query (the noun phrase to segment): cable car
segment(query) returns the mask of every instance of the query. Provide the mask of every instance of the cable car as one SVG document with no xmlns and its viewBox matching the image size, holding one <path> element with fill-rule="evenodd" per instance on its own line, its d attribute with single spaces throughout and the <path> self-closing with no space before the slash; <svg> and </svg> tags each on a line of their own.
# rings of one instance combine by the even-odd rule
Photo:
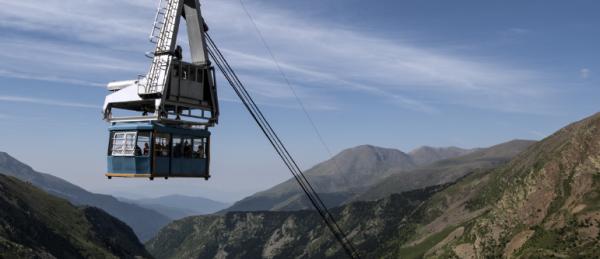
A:
<svg viewBox="0 0 600 259">
<path fill-rule="evenodd" d="M 198 0 L 161 0 L 159 4 L 151 34 L 150 41 L 155 44 L 154 51 L 147 55 L 152 61 L 148 73 L 134 80 L 112 82 L 107 85 L 110 94 L 106 96 L 103 108 L 104 119 L 110 123 L 107 156 L 107 177 L 146 177 L 152 180 L 156 177 L 199 177 L 208 180 L 210 159 L 210 135 L 209 128 L 218 123 L 219 109 L 214 68 L 208 57 L 205 34 L 208 29 L 200 12 L 200 4 Z M 190 54 L 189 61 L 184 61 L 181 47 L 177 45 L 179 26 L 182 17 L 185 21 Z"/>
<path fill-rule="evenodd" d="M 166 179 L 170 177 L 201 177 L 207 180 L 210 176 L 209 172 L 210 150 L 210 132 L 205 129 L 194 129 L 168 126 L 157 123 L 125 123 L 110 126 L 107 166 L 108 172 L 106 176 L 110 178 L 115 177 L 144 177 L 152 180 L 156 177 L 162 177 Z"/>
</svg>

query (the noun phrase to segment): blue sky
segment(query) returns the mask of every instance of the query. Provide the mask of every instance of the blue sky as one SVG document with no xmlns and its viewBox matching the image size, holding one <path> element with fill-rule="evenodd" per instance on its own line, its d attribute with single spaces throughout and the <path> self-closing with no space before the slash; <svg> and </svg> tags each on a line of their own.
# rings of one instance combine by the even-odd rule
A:
<svg viewBox="0 0 600 259">
<path fill-rule="evenodd" d="M 273 1 L 244 0 L 246 5 L 333 153 L 364 143 L 410 151 L 420 145 L 474 147 L 483 147 L 514 139 L 540 139 L 569 123 L 598 111 L 600 52 L 598 5 L 595 1 L 506 1 L 495 3 L 476 1 L 377 1 L 335 0 Z M 213 178 L 209 181 L 174 180 L 149 182 L 144 180 L 104 180 L 107 123 L 102 121 L 100 108 L 107 92 L 103 86 L 109 81 L 131 79 L 147 71 L 150 61 L 143 54 L 153 48 L 147 41 L 157 1 L 143 0 L 87 0 L 12 1 L 0 0 L 0 121 L 0 150 L 8 152 L 40 171 L 51 173 L 94 191 L 145 196 L 175 193 L 198 195 L 231 201 L 287 179 L 289 174 L 222 78 L 219 87 L 222 111 L 220 123 L 213 131 Z M 204 0 L 203 11 L 213 37 L 304 169 L 328 157 L 293 95 L 283 80 L 238 1 Z"/>
</svg>

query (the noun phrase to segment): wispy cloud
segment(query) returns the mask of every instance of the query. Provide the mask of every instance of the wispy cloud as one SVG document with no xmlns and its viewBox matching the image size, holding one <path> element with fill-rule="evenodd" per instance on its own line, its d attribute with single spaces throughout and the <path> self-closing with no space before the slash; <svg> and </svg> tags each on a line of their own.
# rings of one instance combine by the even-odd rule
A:
<svg viewBox="0 0 600 259">
<path fill-rule="evenodd" d="M 514 27 L 516 28 L 512 28 L 508 29 L 508 32 L 514 34 L 526 34 L 530 32 L 530 30 L 529 29 Z"/>
<path fill-rule="evenodd" d="M 439 112 L 438 104 L 456 105 L 514 112 L 529 111 L 543 106 L 532 107 L 532 103 L 541 104 L 549 93 L 542 73 L 530 69 L 472 56 L 467 53 L 451 53 L 444 50 L 427 48 L 396 39 L 371 35 L 367 32 L 339 26 L 317 19 L 304 19 L 291 12 L 255 3 L 248 3 L 249 9 L 295 88 L 311 107 L 336 107 L 345 101 L 337 97 L 340 93 L 351 92 L 396 104 L 403 108 L 428 113 Z M 87 78 L 99 74 L 125 80 L 127 75 L 134 77 L 148 68 L 148 61 L 141 58 L 143 53 L 151 48 L 145 40 L 152 21 L 155 2 L 149 1 L 88 0 L 84 2 L 71 0 L 48 0 L 42 5 L 33 0 L 16 1 L 0 0 L 0 28 L 37 31 L 53 35 L 33 43 L 29 38 L 0 41 L 0 48 L 19 50 L 14 52 L 0 53 L 0 57 L 9 62 L 2 69 L 10 71 L 13 67 L 40 64 L 35 69 L 39 78 L 46 79 L 59 78 L 78 81 L 96 81 Z M 251 90 L 263 99 L 288 106 L 293 96 L 278 74 L 248 19 L 237 1 L 205 1 L 202 6 L 213 36 Z M 527 33 L 523 28 L 512 28 L 512 33 Z M 82 77 L 72 78 L 72 72 Z"/>
<path fill-rule="evenodd" d="M 116 47 L 119 41 L 131 39 L 147 32 L 148 25 L 140 17 L 144 18 L 151 17 L 153 1 L 134 0 L 130 1 L 106 0 L 73 1 L 57 0 L 48 0 L 41 4 L 37 1 L 28 0 L 20 1 L 0 0 L 0 4 L 4 7 L 0 9 L 0 27 L 15 28 L 28 31 L 35 31 L 47 34 L 60 35 L 67 39 L 76 39 L 96 43 L 111 43 Z"/>
<path fill-rule="evenodd" d="M 447 100 L 457 101 L 462 105 L 509 111 L 527 110 L 531 108 L 526 104 L 541 101 L 548 92 L 545 86 L 544 74 L 533 70 L 497 61 L 473 57 L 464 53 L 449 53 L 443 50 L 426 48 L 410 44 L 400 40 L 377 37 L 367 33 L 298 17 L 289 12 L 260 6 L 260 12 L 250 6 L 251 11 L 259 27 L 263 32 L 282 64 L 283 69 L 290 75 L 294 84 L 303 87 L 313 87 L 318 86 L 339 91 L 361 91 L 376 97 L 394 101 L 405 108 L 428 112 L 438 110 L 432 104 L 417 97 L 426 95 L 439 104 Z M 263 57 L 268 57 L 247 18 L 236 2 L 209 2 L 207 6 L 211 11 L 205 12 L 219 43 L 228 49 L 227 54 L 236 68 L 240 68 L 254 74 L 259 71 L 274 70 L 273 62 Z M 516 30 L 523 33 L 524 29 Z"/>
<path fill-rule="evenodd" d="M 68 78 L 50 75 L 45 75 L 29 73 L 17 71 L 13 71 L 2 69 L 0 69 L 0 77 L 1 77 L 30 80 L 51 82 L 62 83 L 77 85 L 89 86 L 98 87 L 103 87 L 106 85 L 99 83 L 91 82 L 83 80 Z"/>
<path fill-rule="evenodd" d="M 87 104 L 83 103 L 72 102 L 59 100 L 48 99 L 34 98 L 18 96 L 0 95 L 0 101 L 9 102 L 25 103 L 32 104 L 46 105 L 55 106 L 66 107 L 83 108 L 96 109 L 100 110 L 101 108 L 100 106 Z"/>
<path fill-rule="evenodd" d="M 582 79 L 586 79 L 588 78 L 590 74 L 590 70 L 587 68 L 583 68 L 578 72 L 580 72 L 580 76 Z"/>
</svg>

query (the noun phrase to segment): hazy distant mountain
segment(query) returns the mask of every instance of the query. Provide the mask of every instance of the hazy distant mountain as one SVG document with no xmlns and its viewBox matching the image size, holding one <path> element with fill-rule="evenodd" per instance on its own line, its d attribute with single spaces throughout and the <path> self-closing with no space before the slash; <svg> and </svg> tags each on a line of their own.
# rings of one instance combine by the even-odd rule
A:
<svg viewBox="0 0 600 259">
<path fill-rule="evenodd" d="M 154 198 L 150 198 L 131 200 L 126 200 L 129 202 L 158 211 L 174 220 L 189 216 L 210 214 L 228 207 L 230 204 L 225 203 L 205 198 L 180 195 L 170 195 Z"/>
<path fill-rule="evenodd" d="M 442 147 L 442 148 L 426 146 L 422 146 L 408 153 L 416 165 L 425 165 L 433 163 L 437 161 L 457 157 L 462 156 L 477 150 L 478 149 L 464 149 L 456 147 Z"/>
<path fill-rule="evenodd" d="M 457 156 L 470 152 L 470 150 L 455 148 L 434 148 L 424 147 L 414 151 L 414 157 L 399 150 L 363 145 L 342 151 L 331 159 L 321 163 L 306 171 L 307 178 L 323 198 L 327 206 L 336 206 L 341 204 L 349 198 L 363 192 L 370 186 L 399 170 L 406 171 L 416 168 L 427 161 L 435 162 L 440 159 Z M 290 179 L 269 189 L 255 194 L 239 201 L 225 211 L 287 210 L 294 210 L 310 208 L 310 203 L 304 196 L 294 179 Z"/>
<path fill-rule="evenodd" d="M 99 209 L 92 207 L 85 207 L 77 208 L 65 200 L 53 196 L 29 184 L 10 176 L 0 175 L 0 258 L 151 258 L 151 256 L 145 249 L 129 226 Z"/>
<path fill-rule="evenodd" d="M 306 171 L 305 174 L 316 190 L 324 196 L 338 196 L 343 195 L 342 201 L 356 192 L 384 177 L 386 172 L 391 168 L 413 169 L 415 165 L 410 156 L 398 150 L 378 147 L 367 145 L 363 145 L 342 151 L 331 159 L 321 163 Z M 292 178 L 267 190 L 255 194 L 237 202 L 225 211 L 234 211 L 277 210 L 292 210 L 306 208 L 307 202 L 299 199 L 304 199 L 301 191 L 294 179 Z M 328 205 L 338 205 L 340 199 L 331 199 Z"/>
<path fill-rule="evenodd" d="M 494 169 L 474 172 L 452 184 L 432 187 L 392 195 L 380 200 L 354 202 L 331 210 L 340 225 L 363 258 L 600 258 L 600 125 L 600 113 L 562 129 L 542 141 L 532 144 L 526 141 L 512 141 L 472 155 L 484 160 L 517 151 L 513 146 L 528 147 L 508 162 Z M 274 211 L 230 212 L 224 215 L 199 216 L 173 222 L 145 245 L 156 258 L 211 258 L 225 255 L 230 258 L 342 258 L 344 254 L 322 223 L 315 211 L 278 212 Z"/>
<path fill-rule="evenodd" d="M 128 224 L 135 232 L 142 241 L 149 239 L 157 233 L 161 227 L 170 222 L 169 218 L 153 210 L 148 209 L 132 204 L 122 202 L 109 195 L 94 194 L 83 189 L 60 178 L 47 174 L 37 172 L 28 166 L 15 159 L 6 153 L 0 151 L 0 174 L 13 176 L 23 181 L 29 182 L 51 194 L 64 198 L 76 205 L 87 205 L 100 208 Z"/>
<path fill-rule="evenodd" d="M 389 176 L 382 179 L 377 183 L 371 186 L 368 190 L 353 198 L 353 200 L 375 200 L 383 198 L 393 193 L 399 193 L 424 187 L 442 184 L 455 181 L 468 174 L 477 171 L 483 171 L 503 165 L 534 143 L 536 141 L 522 140 L 514 140 L 486 148 L 479 149 L 462 156 L 443 160 L 412 170 L 406 171 L 399 168 L 390 169 Z"/>
</svg>

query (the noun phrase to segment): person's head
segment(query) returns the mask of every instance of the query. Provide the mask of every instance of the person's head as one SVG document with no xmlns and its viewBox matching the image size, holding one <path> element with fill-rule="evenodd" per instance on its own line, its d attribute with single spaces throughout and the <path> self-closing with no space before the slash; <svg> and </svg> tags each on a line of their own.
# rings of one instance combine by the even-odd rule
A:
<svg viewBox="0 0 600 259">
<path fill-rule="evenodd" d="M 149 147 L 148 143 L 146 143 L 145 142 L 144 147 L 148 148 L 146 147 Z"/>
</svg>

